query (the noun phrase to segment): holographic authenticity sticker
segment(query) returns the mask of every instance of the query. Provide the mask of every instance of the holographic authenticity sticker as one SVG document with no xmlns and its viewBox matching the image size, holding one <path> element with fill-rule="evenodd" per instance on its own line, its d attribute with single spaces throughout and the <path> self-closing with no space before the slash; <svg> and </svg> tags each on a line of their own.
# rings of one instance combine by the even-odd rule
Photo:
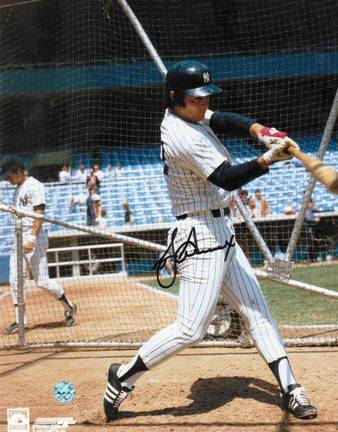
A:
<svg viewBox="0 0 338 432">
<path fill-rule="evenodd" d="M 56 399 L 60 402 L 65 404 L 69 403 L 73 401 L 76 395 L 76 390 L 75 385 L 68 381 L 64 380 L 58 383 L 54 386 L 54 390 L 53 394 Z"/>
</svg>

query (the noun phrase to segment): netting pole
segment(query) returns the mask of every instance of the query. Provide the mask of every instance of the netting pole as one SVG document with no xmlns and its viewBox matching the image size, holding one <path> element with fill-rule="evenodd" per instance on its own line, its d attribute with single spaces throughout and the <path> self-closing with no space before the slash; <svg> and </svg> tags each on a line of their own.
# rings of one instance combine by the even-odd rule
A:
<svg viewBox="0 0 338 432">
<path fill-rule="evenodd" d="M 133 26 L 135 30 L 145 46 L 158 69 L 164 79 L 167 72 L 167 70 L 159 55 L 156 50 L 142 26 L 138 19 L 128 4 L 126 0 L 117 0 L 123 10 Z"/>
<path fill-rule="evenodd" d="M 237 193 L 234 197 L 238 208 L 251 233 L 259 248 L 268 262 L 271 263 L 274 261 L 274 258 L 266 243 L 256 226 L 252 220 L 250 215 L 248 211 L 240 199 Z"/>
<path fill-rule="evenodd" d="M 288 246 L 286 251 L 286 255 L 285 259 L 289 261 L 291 260 L 295 250 L 301 231 L 302 226 L 304 221 L 306 212 L 316 181 L 315 177 L 311 176 L 307 188 L 304 193 L 300 210 L 298 214 L 293 228 Z M 327 149 L 329 142 L 331 138 L 334 126 L 337 118 L 338 112 L 338 89 L 337 89 L 334 100 L 332 104 L 328 119 L 326 124 L 320 145 L 317 152 L 317 158 L 322 160 Z"/>
<path fill-rule="evenodd" d="M 17 287 L 17 295 L 18 317 L 18 342 L 19 346 L 24 346 L 25 344 L 24 313 L 25 315 L 24 291 L 23 274 L 23 243 L 22 239 L 23 231 L 22 217 L 18 216 L 16 218 L 15 231 L 16 229 L 16 253 Z"/>
<path fill-rule="evenodd" d="M 160 57 L 141 24 L 128 4 L 126 0 L 117 0 L 123 10 L 130 21 L 141 40 L 148 51 L 150 55 L 162 76 L 165 77 L 167 70 L 165 66 Z M 268 262 L 273 262 L 274 259 L 270 251 L 261 235 L 249 216 L 240 200 L 236 198 L 237 205 L 242 215 L 250 230 L 260 249 Z"/>
</svg>

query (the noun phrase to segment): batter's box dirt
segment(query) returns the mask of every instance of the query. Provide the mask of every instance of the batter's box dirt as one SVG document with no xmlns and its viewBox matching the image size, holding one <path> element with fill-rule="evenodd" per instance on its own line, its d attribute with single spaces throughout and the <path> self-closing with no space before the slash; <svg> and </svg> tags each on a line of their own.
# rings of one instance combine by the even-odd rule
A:
<svg viewBox="0 0 338 432">
<path fill-rule="evenodd" d="M 126 399 L 121 406 L 121 418 L 112 424 L 106 424 L 103 414 L 102 402 L 106 381 L 105 370 L 111 362 L 128 362 L 136 351 L 88 351 L 32 352 L 2 351 L 0 357 L 0 431 L 7 431 L 6 418 L 6 407 L 28 407 L 31 411 L 31 422 L 42 416 L 74 416 L 77 424 L 68 430 L 84 432 L 109 431 L 119 432 L 178 431 L 200 432 L 204 431 L 269 432 L 338 432 L 337 364 L 338 348 L 293 348 L 288 351 L 296 377 L 304 385 L 311 400 L 318 408 L 318 417 L 312 421 L 299 421 L 280 410 L 278 393 L 272 373 L 254 349 L 192 348 L 181 353 L 141 377 L 131 397 Z M 76 397 L 69 405 L 63 405 L 57 402 L 53 395 L 53 387 L 61 380 L 68 380 L 76 385 Z"/>
</svg>

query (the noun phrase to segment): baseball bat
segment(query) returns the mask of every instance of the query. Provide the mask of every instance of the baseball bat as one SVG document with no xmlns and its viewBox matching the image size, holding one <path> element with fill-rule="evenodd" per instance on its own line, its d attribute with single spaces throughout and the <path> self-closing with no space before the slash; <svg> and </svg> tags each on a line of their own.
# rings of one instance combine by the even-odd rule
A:
<svg viewBox="0 0 338 432">
<path fill-rule="evenodd" d="M 338 194 L 338 173 L 335 171 L 321 160 L 308 155 L 290 146 L 287 150 L 290 154 L 300 160 L 310 173 L 330 191 L 334 194 Z"/>
</svg>

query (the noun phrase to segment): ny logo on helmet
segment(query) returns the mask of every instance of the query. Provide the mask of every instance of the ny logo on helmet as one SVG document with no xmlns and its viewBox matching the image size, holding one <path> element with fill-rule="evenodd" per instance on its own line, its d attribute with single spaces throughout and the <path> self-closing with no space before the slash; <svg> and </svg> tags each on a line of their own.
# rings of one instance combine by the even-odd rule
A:
<svg viewBox="0 0 338 432">
<path fill-rule="evenodd" d="M 208 72 L 204 72 L 203 75 L 204 83 L 206 83 L 210 82 L 210 76 Z"/>
</svg>

